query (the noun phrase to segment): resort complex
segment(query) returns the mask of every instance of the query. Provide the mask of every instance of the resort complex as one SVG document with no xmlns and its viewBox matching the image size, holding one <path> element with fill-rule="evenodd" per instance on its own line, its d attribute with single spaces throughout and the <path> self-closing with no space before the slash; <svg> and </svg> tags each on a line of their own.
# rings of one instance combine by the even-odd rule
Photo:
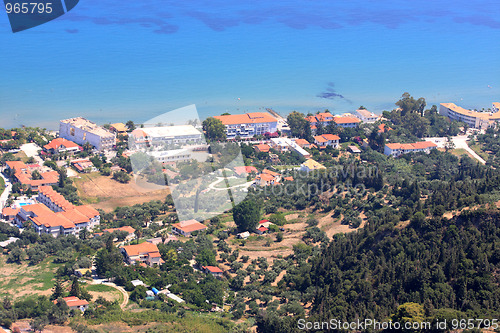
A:
<svg viewBox="0 0 500 333">
<path fill-rule="evenodd" d="M 500 123 L 500 108 L 499 110 L 500 103 L 495 102 L 493 105 L 493 112 L 481 112 L 469 110 L 463 108 L 452 103 L 440 103 L 439 113 L 444 116 L 448 117 L 449 119 L 461 122 L 466 123 L 469 127 L 477 129 L 485 129 L 498 123 Z"/>
</svg>

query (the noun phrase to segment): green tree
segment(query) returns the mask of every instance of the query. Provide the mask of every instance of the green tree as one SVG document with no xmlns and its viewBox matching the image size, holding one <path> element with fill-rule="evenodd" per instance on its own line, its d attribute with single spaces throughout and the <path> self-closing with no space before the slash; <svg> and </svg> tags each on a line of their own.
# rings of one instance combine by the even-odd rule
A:
<svg viewBox="0 0 500 333">
<path fill-rule="evenodd" d="M 80 283 L 79 282 L 78 277 L 74 276 L 72 280 L 72 283 L 70 291 L 70 296 L 80 297 L 81 293 Z"/>
<path fill-rule="evenodd" d="M 256 228 L 259 221 L 261 217 L 261 208 L 259 203 L 251 199 L 249 199 L 242 202 L 233 209 L 233 218 L 237 226 L 240 231 L 252 231 Z"/>
<path fill-rule="evenodd" d="M 216 141 L 224 141 L 226 138 L 226 130 L 225 126 L 222 122 L 222 121 L 213 117 L 210 117 L 203 121 L 202 126 L 203 130 L 206 134 L 206 136 L 209 140 Z"/>
<path fill-rule="evenodd" d="M 215 254 L 212 250 L 205 248 L 200 251 L 196 257 L 196 261 L 199 266 L 214 266 L 217 264 L 215 256 Z"/>
<path fill-rule="evenodd" d="M 55 300 L 61 297 L 63 297 L 64 291 L 62 285 L 62 281 L 59 279 L 57 279 L 54 285 L 53 292 L 51 296 L 51 300 Z"/>
<path fill-rule="evenodd" d="M 136 128 L 135 123 L 131 120 L 130 120 L 125 123 L 127 124 L 125 124 L 128 129 L 128 131 L 132 131 Z"/>
<path fill-rule="evenodd" d="M 308 135 L 307 128 L 309 128 L 309 134 L 310 132 L 310 124 L 305 118 L 304 114 L 296 111 L 292 111 L 287 117 L 287 121 L 289 128 L 290 126 L 291 133 L 293 137 L 306 138 L 306 140 Z"/>
</svg>

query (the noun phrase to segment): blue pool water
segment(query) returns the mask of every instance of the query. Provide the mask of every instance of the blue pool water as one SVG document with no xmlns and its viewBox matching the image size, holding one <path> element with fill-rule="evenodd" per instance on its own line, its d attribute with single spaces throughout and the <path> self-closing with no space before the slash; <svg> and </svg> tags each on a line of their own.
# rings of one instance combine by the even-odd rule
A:
<svg viewBox="0 0 500 333">
<path fill-rule="evenodd" d="M 19 203 L 19 206 L 31 205 L 31 203 Z"/>
</svg>

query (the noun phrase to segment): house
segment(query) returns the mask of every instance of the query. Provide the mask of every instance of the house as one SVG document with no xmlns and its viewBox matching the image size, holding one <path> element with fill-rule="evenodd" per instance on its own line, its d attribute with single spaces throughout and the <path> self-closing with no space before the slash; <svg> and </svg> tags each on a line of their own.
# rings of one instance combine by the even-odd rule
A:
<svg viewBox="0 0 500 333">
<path fill-rule="evenodd" d="M 342 127 L 345 128 L 351 128 L 358 127 L 358 126 L 361 121 L 361 120 L 356 117 L 350 116 L 335 116 L 333 120 L 337 125 Z"/>
<path fill-rule="evenodd" d="M 274 224 L 268 220 L 264 219 L 264 220 L 259 221 L 259 227 L 264 227 L 269 229 L 270 226 Z"/>
<path fill-rule="evenodd" d="M 373 113 L 365 109 L 359 109 L 357 110 L 356 111 L 356 116 L 363 122 L 368 123 L 372 123 L 377 121 L 380 117 L 380 116 Z"/>
<path fill-rule="evenodd" d="M 330 134 L 324 134 L 322 135 L 314 136 L 315 142 L 316 145 L 321 148 L 326 148 L 324 147 L 330 146 L 334 148 L 338 148 L 340 139 L 340 137 L 336 135 Z"/>
<path fill-rule="evenodd" d="M 100 126 L 82 117 L 76 117 L 74 118 L 66 119 L 60 121 L 59 132 L 60 137 L 74 142 L 81 145 L 88 143 L 98 150 L 111 150 L 116 143 L 116 134 L 115 134 Z"/>
<path fill-rule="evenodd" d="M 110 125 L 110 130 L 118 134 L 119 135 L 126 135 L 128 130 L 128 129 L 125 124 L 121 123 L 115 123 Z"/>
<path fill-rule="evenodd" d="M 278 173 L 267 169 L 264 169 L 261 174 L 256 177 L 256 185 L 263 186 L 274 185 L 278 185 L 281 178 L 281 174 Z"/>
<path fill-rule="evenodd" d="M 48 154 L 54 154 L 67 153 L 72 155 L 73 154 L 77 153 L 83 149 L 77 144 L 69 140 L 62 138 L 56 138 L 47 144 L 43 146 L 43 150 Z"/>
<path fill-rule="evenodd" d="M 272 138 L 271 140 L 270 138 L 271 146 L 271 147 L 281 152 L 295 152 L 305 158 L 309 158 L 310 156 L 309 152 L 305 151 L 301 146 L 296 143 L 294 139 L 286 138 Z"/>
<path fill-rule="evenodd" d="M 21 208 L 17 208 L 5 207 L 2 211 L 2 219 L 3 219 L 10 222 L 14 221 L 17 214 L 19 213 L 20 209 Z"/>
<path fill-rule="evenodd" d="M 207 227 L 207 226 L 193 219 L 192 220 L 188 220 L 179 222 L 172 225 L 172 230 L 177 233 L 187 237 L 191 236 L 192 233 L 196 231 L 202 231 L 208 228 Z"/>
<path fill-rule="evenodd" d="M 104 228 L 103 233 L 112 233 L 115 231 L 124 231 L 128 233 L 128 234 L 125 239 L 126 241 L 130 241 L 134 239 L 135 237 L 135 229 L 130 226 L 122 226 L 124 227 L 115 228 L 111 228 L 105 229 Z"/>
<path fill-rule="evenodd" d="M 74 270 L 74 274 L 79 277 L 82 277 L 92 273 L 92 269 L 88 268 L 79 268 L 81 269 L 76 269 Z"/>
<path fill-rule="evenodd" d="M 215 116 L 214 118 L 218 119 L 226 126 L 226 135 L 228 139 L 233 139 L 237 137 L 244 138 L 251 138 L 256 135 L 263 135 L 266 133 L 273 133 L 277 132 L 277 119 L 268 113 L 262 112 L 252 112 L 252 113 L 233 115 L 229 115 Z"/>
<path fill-rule="evenodd" d="M 311 148 L 311 145 L 307 140 L 303 139 L 294 139 L 295 143 L 301 147 L 302 148 Z"/>
<path fill-rule="evenodd" d="M 154 244 L 147 242 L 143 242 L 145 243 L 123 246 L 120 248 L 125 257 L 125 260 L 128 264 L 132 265 L 136 263 L 144 263 L 151 267 L 157 265 L 161 264 L 161 256 L 159 252 L 158 247 Z"/>
<path fill-rule="evenodd" d="M 18 182 L 24 185 L 29 189 L 36 192 L 40 186 L 49 185 L 47 186 L 57 185 L 59 180 L 59 175 L 57 171 L 44 171 L 44 168 L 36 164 L 27 165 L 21 161 L 6 161 L 7 170 L 12 170 L 13 174 L 13 181 Z M 38 173 L 38 177 L 36 179 L 35 174 Z"/>
<path fill-rule="evenodd" d="M 142 285 L 144 286 L 145 285 L 143 281 L 136 279 L 137 280 L 133 280 L 132 279 L 131 284 L 135 287 Z"/>
<path fill-rule="evenodd" d="M 255 231 L 257 234 L 261 235 L 268 232 L 269 229 L 263 226 L 259 226 Z"/>
<path fill-rule="evenodd" d="M 240 239 L 247 239 L 250 235 L 251 234 L 247 231 L 237 234 L 237 238 Z"/>
<path fill-rule="evenodd" d="M 406 144 L 398 143 L 387 143 L 384 148 L 384 154 L 388 156 L 398 157 L 403 154 L 421 152 L 430 153 L 430 150 L 437 148 L 437 145 L 432 142 L 428 141 L 421 141 L 423 142 L 410 143 Z"/>
<path fill-rule="evenodd" d="M 300 171 L 311 172 L 309 171 L 317 170 L 326 169 L 323 165 L 312 159 L 309 159 L 303 163 L 302 164 L 300 168 Z"/>
<path fill-rule="evenodd" d="M 207 274 L 211 274 L 213 276 L 219 278 L 223 276 L 223 271 L 219 268 L 215 266 L 202 266 L 202 271 Z"/>
<path fill-rule="evenodd" d="M 256 144 L 258 145 L 254 145 L 254 149 L 257 153 L 261 152 L 266 153 L 268 153 L 270 149 L 270 146 L 266 144 Z"/>
<path fill-rule="evenodd" d="M 83 312 L 88 309 L 89 305 L 89 304 L 86 300 L 82 300 L 77 297 L 73 296 L 68 296 L 70 297 L 64 297 L 63 299 L 66 303 L 70 310 L 79 310 Z M 57 300 L 53 300 L 54 304 L 57 304 Z"/>
<path fill-rule="evenodd" d="M 356 146 L 351 145 L 347 147 L 349 148 L 348 149 L 353 153 L 361 153 L 361 150 Z"/>
<path fill-rule="evenodd" d="M 74 160 L 70 162 L 77 170 L 78 172 L 83 173 L 93 172 L 97 171 L 92 162 L 88 159 L 77 159 L 79 160 Z"/>
</svg>

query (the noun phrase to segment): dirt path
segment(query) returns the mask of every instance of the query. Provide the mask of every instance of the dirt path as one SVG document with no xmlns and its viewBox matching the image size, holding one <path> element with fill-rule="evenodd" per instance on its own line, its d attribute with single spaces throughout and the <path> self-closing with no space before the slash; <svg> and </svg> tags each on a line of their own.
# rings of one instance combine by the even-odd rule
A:
<svg viewBox="0 0 500 333">
<path fill-rule="evenodd" d="M 122 310 L 128 305 L 129 297 L 128 292 L 123 288 L 122 287 L 110 282 L 92 281 L 91 285 L 92 284 L 100 284 L 112 287 L 118 290 L 123 296 L 123 300 L 121 305 L 120 306 Z"/>
</svg>

